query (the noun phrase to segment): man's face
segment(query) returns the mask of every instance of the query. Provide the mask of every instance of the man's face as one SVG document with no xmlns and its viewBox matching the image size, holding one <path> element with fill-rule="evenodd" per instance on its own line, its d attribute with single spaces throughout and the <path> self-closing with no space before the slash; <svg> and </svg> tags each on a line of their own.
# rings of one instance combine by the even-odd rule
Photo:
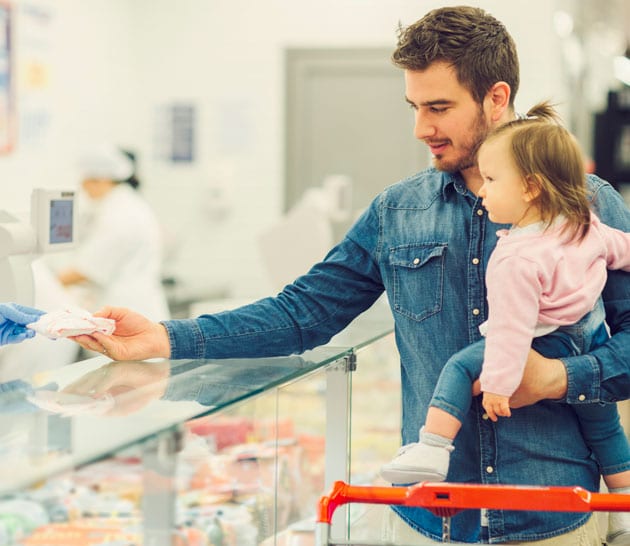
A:
<svg viewBox="0 0 630 546">
<path fill-rule="evenodd" d="M 437 169 L 449 172 L 462 171 L 476 165 L 475 151 L 488 132 L 489 126 L 481 105 L 475 102 L 470 92 L 458 82 L 454 68 L 443 62 L 435 62 L 423 71 L 405 70 L 406 99 L 415 113 L 415 136 L 426 143 L 432 152 L 434 165 Z"/>
</svg>

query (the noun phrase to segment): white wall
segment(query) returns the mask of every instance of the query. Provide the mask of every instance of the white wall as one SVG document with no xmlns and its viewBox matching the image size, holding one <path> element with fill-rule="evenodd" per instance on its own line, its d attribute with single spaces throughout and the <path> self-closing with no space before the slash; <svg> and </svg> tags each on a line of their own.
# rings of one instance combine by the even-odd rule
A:
<svg viewBox="0 0 630 546">
<path fill-rule="evenodd" d="M 138 149 L 145 194 L 166 224 L 172 251 L 169 272 L 196 282 L 231 286 L 234 296 L 254 296 L 268 291 L 256 249 L 256 234 L 281 214 L 283 191 L 283 52 L 285 47 L 332 47 L 394 46 L 397 23 L 409 24 L 433 7 L 453 3 L 421 0 L 205 0 L 23 0 L 16 2 L 18 29 L 33 19 L 24 13 L 35 6 L 52 14 L 41 54 L 50 71 L 50 84 L 40 91 L 21 84 L 26 101 L 17 107 L 36 109 L 38 104 L 51 115 L 48 129 L 25 140 L 20 135 L 14 153 L 0 157 L 0 190 L 4 209 L 25 208 L 33 186 L 56 187 L 77 183 L 72 161 L 76 151 L 95 134 Z M 523 82 L 516 105 L 523 110 L 542 98 L 567 99 L 559 75 L 561 62 L 551 23 L 553 3 L 546 0 L 488 0 L 469 3 L 484 7 L 504 22 L 519 46 Z M 192 165 L 171 165 L 155 157 L 155 133 L 158 108 L 180 101 L 195 103 L 199 112 L 198 161 Z M 38 52 L 38 45 L 21 44 L 17 33 L 16 66 L 23 71 L 30 51 Z M 218 193 L 230 203 L 229 214 L 221 217 L 212 206 Z"/>
<path fill-rule="evenodd" d="M 283 50 L 288 47 L 352 47 L 375 46 L 394 47 L 397 23 L 407 24 L 417 19 L 426 11 L 445 2 L 374 0 L 335 0 L 317 1 L 274 0 L 262 2 L 226 0 L 187 0 L 176 5 L 164 0 L 134 1 L 134 12 L 137 43 L 141 49 L 143 94 L 140 126 L 144 145 L 150 145 L 154 110 L 158 104 L 179 100 L 193 101 L 198 105 L 202 122 L 199 146 L 200 162 L 192 168 L 170 166 L 154 162 L 147 166 L 145 173 L 152 186 L 150 195 L 165 217 L 175 217 L 171 228 L 182 243 L 178 256 L 187 276 L 213 276 L 217 279 L 230 279 L 238 296 L 268 291 L 259 270 L 255 233 L 279 215 L 282 205 L 283 161 Z M 522 89 L 519 103 L 527 106 L 542 98 L 558 95 L 558 59 L 553 55 L 555 38 L 551 30 L 551 7 L 548 1 L 520 2 L 497 1 L 480 2 L 506 23 L 521 47 L 523 75 L 529 84 Z M 222 177 L 234 200 L 230 216 L 221 222 L 213 222 L 205 209 L 214 182 Z M 237 129 L 230 127 L 231 115 L 236 117 Z M 242 137 L 241 145 L 234 145 L 233 138 Z M 224 139 L 233 143 L 224 147 Z"/>
<path fill-rule="evenodd" d="M 94 134 L 98 138 L 119 135 L 135 140 L 125 129 L 128 117 L 133 114 L 133 105 L 124 99 L 128 92 L 117 84 L 131 70 L 128 60 L 130 19 L 125 0 L 57 0 L 31 2 L 14 2 L 14 57 L 17 130 L 15 150 L 11 153 L 0 157 L 0 188 L 3 209 L 12 210 L 27 210 L 32 187 L 58 187 L 76 183 L 74 160 L 78 149 Z"/>
</svg>

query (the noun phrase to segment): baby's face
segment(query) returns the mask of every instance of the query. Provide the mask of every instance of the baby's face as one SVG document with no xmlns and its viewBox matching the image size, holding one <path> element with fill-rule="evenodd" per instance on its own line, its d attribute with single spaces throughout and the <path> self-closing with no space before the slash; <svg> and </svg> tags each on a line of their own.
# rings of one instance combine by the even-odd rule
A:
<svg viewBox="0 0 630 546">
<path fill-rule="evenodd" d="M 509 139 L 507 134 L 492 138 L 482 144 L 478 153 L 478 162 L 479 170 L 483 180 L 483 184 L 479 192 L 483 205 L 488 212 L 490 220 L 496 223 L 509 224 L 518 224 L 524 217 L 530 205 L 530 199 L 528 195 L 528 185 L 514 163 L 509 145 Z"/>
</svg>

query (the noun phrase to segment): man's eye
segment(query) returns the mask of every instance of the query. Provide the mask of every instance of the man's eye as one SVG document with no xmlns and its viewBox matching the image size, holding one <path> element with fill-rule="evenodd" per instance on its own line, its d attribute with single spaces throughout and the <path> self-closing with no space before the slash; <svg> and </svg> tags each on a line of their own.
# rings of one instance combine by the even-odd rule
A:
<svg viewBox="0 0 630 546">
<path fill-rule="evenodd" d="M 433 113 L 443 113 L 447 111 L 447 108 L 445 107 L 434 107 L 436 106 L 432 107 L 431 106 L 430 111 Z"/>
</svg>

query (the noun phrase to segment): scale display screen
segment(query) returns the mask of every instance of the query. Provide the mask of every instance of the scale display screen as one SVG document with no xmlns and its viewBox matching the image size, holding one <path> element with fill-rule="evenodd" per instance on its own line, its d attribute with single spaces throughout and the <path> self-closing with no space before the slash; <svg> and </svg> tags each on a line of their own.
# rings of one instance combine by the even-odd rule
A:
<svg viewBox="0 0 630 546">
<path fill-rule="evenodd" d="M 73 240 L 73 210 L 74 204 L 73 200 L 63 199 L 54 199 L 50 201 L 50 221 L 49 240 L 50 244 L 56 244 L 71 243 Z"/>
<path fill-rule="evenodd" d="M 77 215 L 74 191 L 35 189 L 32 194 L 31 213 L 31 222 L 36 234 L 36 252 L 41 253 L 64 250 L 72 247 L 76 241 L 76 223 Z"/>
</svg>

